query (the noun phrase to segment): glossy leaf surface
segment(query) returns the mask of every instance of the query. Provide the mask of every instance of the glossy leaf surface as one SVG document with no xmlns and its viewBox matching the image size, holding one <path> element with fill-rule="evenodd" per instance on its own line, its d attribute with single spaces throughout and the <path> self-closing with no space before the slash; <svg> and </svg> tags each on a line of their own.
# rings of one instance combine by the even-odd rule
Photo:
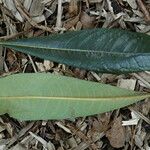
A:
<svg viewBox="0 0 150 150">
<path fill-rule="evenodd" d="M 148 97 L 150 97 L 150 94 L 145 94 L 127 90 L 104 84 L 85 81 L 68 77 L 59 76 L 50 74 L 42 74 L 38 73 L 36 74 L 20 74 L 8 76 L 0 79 L 0 114 L 8 113 L 11 116 L 21 120 L 34 120 L 57 119 L 72 118 L 81 116 L 85 116 L 105 112 L 119 108 L 133 103 Z"/>
<path fill-rule="evenodd" d="M 68 32 L 60 35 L 60 34 L 43 37 L 35 38 L 24 39 L 13 41 L 1 42 L 0 44 L 12 49 L 45 59 L 81 68 L 102 72 L 120 73 L 135 72 L 146 70 L 150 70 L 150 36 L 140 33 L 136 33 L 123 30 L 115 29 L 92 29 L 90 30 L 85 30 L 73 32 Z"/>
</svg>

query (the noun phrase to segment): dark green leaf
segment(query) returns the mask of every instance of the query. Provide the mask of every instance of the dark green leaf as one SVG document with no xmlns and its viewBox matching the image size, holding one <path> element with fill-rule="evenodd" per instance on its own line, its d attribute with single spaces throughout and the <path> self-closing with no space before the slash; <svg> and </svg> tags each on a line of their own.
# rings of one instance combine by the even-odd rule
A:
<svg viewBox="0 0 150 150">
<path fill-rule="evenodd" d="M 85 30 L 73 32 L 69 32 L 64 34 L 59 34 L 45 37 L 25 39 L 19 40 L 14 41 L 2 42 L 0 44 L 18 51 L 30 54 L 41 58 L 50 60 L 81 68 L 102 72 L 121 73 L 142 71 L 145 70 L 150 70 L 150 36 L 140 33 L 136 33 L 123 30 L 115 29 L 93 29 L 91 30 Z"/>
</svg>

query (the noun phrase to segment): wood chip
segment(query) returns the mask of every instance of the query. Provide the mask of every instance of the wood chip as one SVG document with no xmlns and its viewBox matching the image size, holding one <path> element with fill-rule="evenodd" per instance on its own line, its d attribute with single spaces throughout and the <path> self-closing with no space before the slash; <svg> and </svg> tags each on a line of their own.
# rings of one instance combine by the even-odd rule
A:
<svg viewBox="0 0 150 150">
<path fill-rule="evenodd" d="M 135 79 L 119 79 L 117 85 L 119 87 L 127 89 L 134 90 L 135 89 L 136 81 Z"/>
<path fill-rule="evenodd" d="M 50 70 L 54 65 L 54 63 L 48 60 L 44 60 L 44 64 L 45 70 Z"/>
<path fill-rule="evenodd" d="M 150 13 L 147 9 L 142 0 L 137 0 L 137 2 L 140 8 L 143 12 L 145 16 L 145 20 L 148 22 L 150 22 Z"/>
<path fill-rule="evenodd" d="M 68 139 L 67 142 L 68 144 L 71 148 L 72 149 L 76 147 L 77 147 L 77 143 L 75 139 L 75 138 L 72 137 Z"/>
<path fill-rule="evenodd" d="M 50 142 L 47 142 L 42 138 L 39 136 L 38 136 L 31 132 L 29 132 L 31 135 L 32 136 L 38 141 L 41 143 L 42 143 L 43 147 L 48 150 L 55 150 L 55 146 L 49 141 Z"/>
<path fill-rule="evenodd" d="M 123 128 L 121 121 L 122 123 L 122 119 L 123 118 L 119 117 L 115 119 L 113 125 L 112 125 L 110 130 L 107 131 L 106 135 L 109 140 L 111 145 L 115 148 L 120 148 L 124 146 L 125 142 L 125 133 L 124 126 Z"/>
<path fill-rule="evenodd" d="M 86 150 L 89 146 L 90 145 L 84 142 L 82 142 L 75 148 L 73 149 L 76 150 Z"/>
<path fill-rule="evenodd" d="M 34 122 L 29 123 L 26 127 L 25 127 L 19 131 L 19 133 L 15 135 L 8 141 L 7 146 L 8 147 L 9 147 L 17 141 L 17 139 L 21 137 L 27 133 L 27 131 L 31 129 L 34 124 Z"/>
<path fill-rule="evenodd" d="M 131 9 L 137 9 L 137 5 L 136 0 L 127 0 L 128 4 L 133 8 Z"/>
<path fill-rule="evenodd" d="M 150 88 L 150 83 L 148 82 L 143 78 L 139 75 L 135 73 L 131 74 L 134 76 L 142 82 L 144 83 L 142 84 L 144 84 L 148 87 Z"/>
<path fill-rule="evenodd" d="M 150 137 L 149 132 L 149 118 L 150 103 L 149 98 L 138 103 L 135 103 L 132 107 L 134 111 L 129 106 L 123 109 L 120 109 L 115 112 L 111 112 L 87 117 L 82 117 L 74 119 L 63 120 L 35 121 L 34 122 L 28 121 L 26 122 L 17 120 L 12 118 L 7 115 L 0 116 L 0 150 L 24 149 L 63 150 L 82 150 L 115 149 L 119 148 L 124 150 L 133 149 L 150 150 L 149 141 Z M 88 28 L 121 28 L 127 30 L 144 33 L 150 35 L 149 15 L 150 5 L 150 0 L 67 0 L 43 0 L 39 1 L 33 0 L 0 0 L 0 40 L 16 39 L 50 35 L 51 34 L 80 30 Z M 4 69 L 1 76 L 2 77 L 17 73 L 32 72 L 45 72 L 60 75 L 72 76 L 83 80 L 87 80 L 109 84 L 133 90 L 135 89 L 141 92 L 150 92 L 150 72 L 146 71 L 141 73 L 120 75 L 97 73 L 60 64 L 46 60 L 42 60 L 37 58 L 32 59 L 32 57 L 28 55 L 23 55 L 19 52 L 15 53 L 7 48 L 3 48 L 0 53 L 0 69 Z"/>
<path fill-rule="evenodd" d="M 4 126 L 0 125 L 0 133 L 6 129 Z"/>
<path fill-rule="evenodd" d="M 56 122 L 57 126 L 63 129 L 64 131 L 68 133 L 72 133 L 70 129 L 66 127 L 60 122 Z"/>
<path fill-rule="evenodd" d="M 22 146 L 24 145 L 18 144 L 16 145 L 9 150 L 26 150 L 26 147 Z"/>
<path fill-rule="evenodd" d="M 137 125 L 140 118 L 137 116 L 139 115 L 137 115 L 132 111 L 131 113 L 132 119 L 131 119 L 127 121 L 122 121 L 122 126 L 136 125 Z"/>
<path fill-rule="evenodd" d="M 43 63 L 35 62 L 39 72 L 45 72 L 46 71 L 44 66 Z"/>
<path fill-rule="evenodd" d="M 24 4 L 23 4 L 27 11 L 29 11 L 30 8 L 33 0 L 24 0 Z"/>
<path fill-rule="evenodd" d="M 91 72 L 91 73 L 98 82 L 102 80 L 101 79 L 97 73 L 93 72 Z"/>
</svg>

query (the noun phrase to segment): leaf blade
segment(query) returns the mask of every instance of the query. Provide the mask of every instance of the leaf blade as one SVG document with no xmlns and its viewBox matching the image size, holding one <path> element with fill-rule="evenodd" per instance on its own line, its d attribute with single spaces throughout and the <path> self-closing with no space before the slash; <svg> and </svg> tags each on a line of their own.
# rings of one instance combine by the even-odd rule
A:
<svg viewBox="0 0 150 150">
<path fill-rule="evenodd" d="M 69 32 L 64 34 L 58 35 L 58 34 L 50 36 L 37 38 L 24 39 L 13 41 L 4 42 L 0 43 L 1 44 L 9 48 L 10 48 L 42 58 L 77 67 L 101 72 L 120 73 L 137 72 L 139 71 L 150 70 L 150 36 L 140 33 L 135 33 L 127 31 L 115 29 L 94 29 L 90 30 L 85 30 L 73 32 Z"/>
<path fill-rule="evenodd" d="M 84 81 L 77 79 L 68 78 L 55 75 L 45 74 L 17 74 L 19 75 L 14 75 L 3 78 L 0 79 L 0 85 L 1 89 L 0 94 L 0 114 L 8 113 L 12 116 L 18 119 L 25 120 L 63 119 L 68 118 L 73 118 L 75 117 L 91 115 L 108 111 L 122 107 L 133 103 L 145 98 L 150 97 L 150 94 L 145 94 L 127 90 L 103 84 Z"/>
</svg>

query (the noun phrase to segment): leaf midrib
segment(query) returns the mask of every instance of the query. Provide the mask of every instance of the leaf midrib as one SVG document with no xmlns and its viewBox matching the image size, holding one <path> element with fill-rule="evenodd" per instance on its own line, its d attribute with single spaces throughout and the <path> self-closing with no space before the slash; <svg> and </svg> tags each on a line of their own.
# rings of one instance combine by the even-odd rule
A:
<svg viewBox="0 0 150 150">
<path fill-rule="evenodd" d="M 131 100 L 136 98 L 140 98 L 138 97 L 145 99 L 143 98 L 147 98 L 150 97 L 150 94 L 147 94 L 143 95 L 136 95 L 126 96 L 110 97 L 94 97 L 96 98 L 88 97 L 57 97 L 41 96 L 1 96 L 0 99 L 44 99 L 55 100 L 53 99 L 58 100 L 84 100 L 91 101 L 91 99 L 96 101 L 101 100 L 113 100 L 111 99 L 116 100 L 124 99 L 128 98 L 126 99 L 131 99 Z"/>
<path fill-rule="evenodd" d="M 101 51 L 91 50 L 77 49 L 71 49 L 67 48 L 69 49 L 61 48 L 56 48 L 42 47 L 30 46 L 32 45 L 28 46 L 30 45 L 23 45 L 15 44 L 11 44 L 3 42 L 0 42 L 0 45 L 9 46 L 23 47 L 23 48 L 27 47 L 27 48 L 42 49 L 51 50 L 55 50 L 60 51 L 60 49 L 63 51 L 80 52 L 84 52 L 87 53 L 85 52 L 98 53 L 104 53 L 108 54 L 123 55 L 129 55 L 129 54 L 131 55 L 136 54 L 134 53 L 127 53 L 123 52 L 125 53 L 115 52 L 111 52 Z M 146 54 L 147 56 L 148 53 L 135 53 L 137 54 Z"/>
</svg>

